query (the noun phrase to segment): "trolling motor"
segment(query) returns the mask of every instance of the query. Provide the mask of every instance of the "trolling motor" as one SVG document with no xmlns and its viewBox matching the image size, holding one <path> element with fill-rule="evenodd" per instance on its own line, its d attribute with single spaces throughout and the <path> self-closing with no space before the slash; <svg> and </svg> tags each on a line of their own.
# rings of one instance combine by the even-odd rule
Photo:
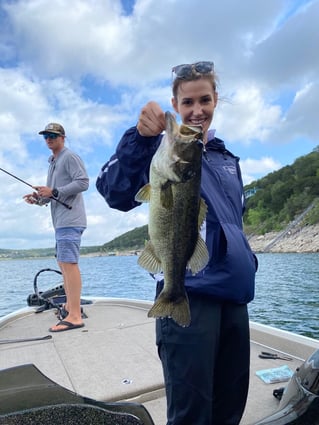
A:
<svg viewBox="0 0 319 425">
<path fill-rule="evenodd" d="M 277 411 L 273 414 L 255 423 L 254 425 L 284 425 L 288 424 L 295 425 L 319 425 L 319 348 L 297 369 L 285 388 Z"/>
<path fill-rule="evenodd" d="M 58 270 L 48 268 L 42 269 L 35 275 L 33 284 L 34 288 L 34 293 L 29 295 L 27 299 L 28 306 L 41 306 L 35 311 L 38 313 L 51 308 L 57 308 L 57 306 L 65 301 L 65 295 L 64 286 L 65 285 L 61 284 L 48 290 L 43 292 L 39 292 L 37 282 L 39 275 L 44 272 L 51 271 L 61 275 L 63 274 Z"/>
<path fill-rule="evenodd" d="M 34 293 L 27 296 L 27 303 L 29 307 L 39 306 L 39 308 L 35 310 L 35 313 L 40 313 L 46 310 L 54 308 L 61 310 L 62 305 L 66 303 L 66 296 L 63 283 L 43 292 L 39 291 L 37 283 L 38 278 L 41 273 L 49 271 L 62 275 L 60 271 L 55 269 L 45 268 L 47 269 L 42 269 L 35 275 L 33 284 L 34 288 Z M 92 300 L 80 299 L 81 305 L 92 304 Z M 85 313 L 81 309 L 82 313 L 82 317 L 85 318 L 87 317 Z"/>
</svg>

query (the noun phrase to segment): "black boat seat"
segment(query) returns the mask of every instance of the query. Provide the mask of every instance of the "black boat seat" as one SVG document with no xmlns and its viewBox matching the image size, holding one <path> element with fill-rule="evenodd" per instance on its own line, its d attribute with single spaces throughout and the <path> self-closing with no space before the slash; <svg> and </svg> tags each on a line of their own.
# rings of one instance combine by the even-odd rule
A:
<svg viewBox="0 0 319 425">
<path fill-rule="evenodd" d="M 99 424 L 120 425 L 155 425 L 145 406 L 137 403 L 123 402 L 107 403 L 81 396 L 55 383 L 43 374 L 32 364 L 27 364 L 0 371 L 0 425 L 20 425 L 24 424 L 41 425 L 51 424 L 76 425 L 95 425 Z"/>
</svg>

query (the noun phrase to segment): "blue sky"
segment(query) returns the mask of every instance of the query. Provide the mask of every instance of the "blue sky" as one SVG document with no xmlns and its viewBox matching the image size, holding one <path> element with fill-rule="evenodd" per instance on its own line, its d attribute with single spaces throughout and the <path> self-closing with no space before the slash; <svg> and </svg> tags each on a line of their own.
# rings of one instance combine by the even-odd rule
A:
<svg viewBox="0 0 319 425">
<path fill-rule="evenodd" d="M 147 223 L 147 205 L 126 213 L 110 209 L 95 189 L 95 181 L 101 167 L 111 155 L 124 131 L 135 124 L 141 107 L 150 99 L 159 102 L 164 110 L 171 110 L 171 69 L 173 65 L 213 59 L 219 79 L 219 101 L 213 123 L 217 135 L 225 140 L 228 149 L 240 156 L 244 182 L 248 183 L 293 162 L 299 156 L 308 154 L 318 145 L 319 123 L 318 117 L 319 79 L 318 30 L 319 0 L 269 0 L 265 2 L 253 0 L 226 0 L 222 1 L 202 0 L 71 0 L 2 0 L 0 6 L 0 167 L 35 185 L 45 184 L 49 152 L 39 133 L 49 121 L 59 122 L 66 128 L 67 146 L 79 154 L 85 162 L 90 178 L 90 189 L 85 195 L 89 226 L 83 236 L 83 245 L 100 245 L 129 230 Z M 21 196 L 30 192 L 28 188 L 0 171 L 0 217 L 1 223 L 0 248 L 17 249 L 55 246 L 49 208 L 26 205 Z"/>
</svg>

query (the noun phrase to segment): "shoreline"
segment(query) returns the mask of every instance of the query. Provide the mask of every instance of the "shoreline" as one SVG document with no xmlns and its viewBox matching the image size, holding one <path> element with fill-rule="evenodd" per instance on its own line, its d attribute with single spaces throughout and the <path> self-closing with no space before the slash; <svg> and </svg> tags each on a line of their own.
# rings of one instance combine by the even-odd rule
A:
<svg viewBox="0 0 319 425">
<path fill-rule="evenodd" d="M 319 224 L 314 225 L 298 226 L 291 228 L 288 233 L 282 232 L 270 232 L 263 235 L 247 235 L 248 241 L 253 251 L 257 253 L 269 252 L 270 253 L 319 253 Z"/>
<path fill-rule="evenodd" d="M 278 232 L 271 232 L 261 235 L 248 234 L 246 235 L 251 248 L 255 253 L 319 253 L 319 224 L 314 225 L 298 226 L 291 228 L 288 232 L 284 231 Z M 121 252 L 120 251 L 104 252 L 99 251 L 79 255 L 81 258 L 95 257 L 124 256 L 132 256 L 137 255 L 141 252 L 138 250 L 130 250 Z M 26 256 L 12 257 L 7 254 L 0 257 L 0 261 L 41 259 L 54 259 L 55 257 L 50 255 L 38 256 Z"/>
</svg>

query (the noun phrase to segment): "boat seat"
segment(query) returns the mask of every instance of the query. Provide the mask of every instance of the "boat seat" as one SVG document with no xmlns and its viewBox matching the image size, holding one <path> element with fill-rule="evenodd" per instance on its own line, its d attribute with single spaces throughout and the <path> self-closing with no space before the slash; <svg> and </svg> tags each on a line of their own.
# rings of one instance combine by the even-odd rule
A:
<svg viewBox="0 0 319 425">
<path fill-rule="evenodd" d="M 32 364 L 27 364 L 0 371 L 0 425 L 44 424 L 85 425 L 95 425 L 104 423 L 118 425 L 155 425 L 145 406 L 137 403 L 121 402 L 106 403 L 81 396 L 57 384 L 44 375 Z"/>
</svg>

